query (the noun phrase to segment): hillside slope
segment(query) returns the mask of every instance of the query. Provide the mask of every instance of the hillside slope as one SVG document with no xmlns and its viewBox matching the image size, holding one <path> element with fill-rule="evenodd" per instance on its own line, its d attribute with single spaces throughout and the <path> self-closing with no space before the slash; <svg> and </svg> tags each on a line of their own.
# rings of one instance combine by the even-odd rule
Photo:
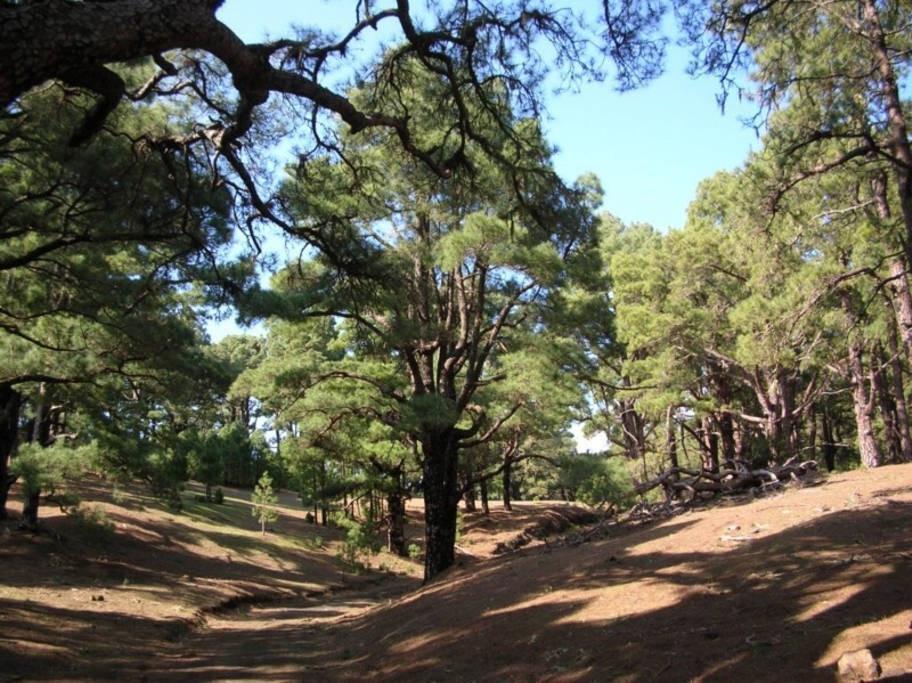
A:
<svg viewBox="0 0 912 683">
<path fill-rule="evenodd" d="M 46 535 L 24 543 L 16 536 L 0 539 L 4 580 L 0 582 L 0 676 L 76 680 L 114 679 L 162 681 L 199 680 L 631 681 L 832 680 L 836 660 L 843 652 L 869 646 L 880 660 L 886 678 L 906 679 L 912 670 L 912 464 L 836 475 L 818 484 L 760 498 L 725 502 L 637 528 L 610 527 L 609 538 L 576 546 L 544 544 L 488 559 L 493 542 L 535 523 L 549 509 L 527 504 L 514 516 L 498 511 L 489 522 L 467 514 L 464 541 L 469 550 L 459 566 L 431 585 L 415 590 L 415 580 L 372 574 L 356 577 L 343 574 L 328 549 L 314 549 L 313 534 L 322 531 L 287 514 L 280 523 L 282 535 L 260 538 L 240 501 L 218 508 L 191 507 L 190 514 L 177 517 L 149 508 L 139 511 L 106 504 L 117 534 L 81 560 L 67 543 Z M 49 524 L 62 532 L 65 519 Z"/>
<path fill-rule="evenodd" d="M 340 677 L 391 680 L 622 680 L 626 681 L 681 680 L 833 680 L 836 659 L 844 652 L 868 646 L 880 660 L 886 678 L 912 674 L 912 464 L 836 475 L 817 485 L 751 501 L 741 501 L 690 512 L 615 538 L 580 546 L 530 552 L 466 569 L 339 630 L 338 638 L 351 653 L 352 665 L 335 669 Z"/>
<path fill-rule="evenodd" d="M 315 630 L 293 610 L 280 615 L 265 609 L 218 625 L 218 640 L 234 652 L 255 651 L 283 661 L 285 672 L 327 680 L 396 680 L 711 681 L 833 680 L 835 663 L 842 652 L 869 646 L 880 660 L 886 677 L 903 677 L 912 670 L 912 532 L 912 464 L 837 475 L 817 485 L 759 499 L 734 502 L 691 512 L 601 541 L 574 547 L 542 547 L 487 561 L 469 563 L 432 585 L 354 616 L 342 610 Z M 234 658 L 230 676 L 268 678 L 269 672 L 250 657 Z M 219 652 L 211 649 L 194 663 L 192 654 L 185 668 L 160 672 L 164 677 L 203 673 L 200 665 L 219 661 Z"/>
</svg>

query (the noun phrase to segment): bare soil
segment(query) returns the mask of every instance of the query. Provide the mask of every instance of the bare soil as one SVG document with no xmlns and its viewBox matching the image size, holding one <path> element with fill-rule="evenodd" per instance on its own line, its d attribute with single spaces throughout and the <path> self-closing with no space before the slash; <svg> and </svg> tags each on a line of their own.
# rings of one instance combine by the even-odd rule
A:
<svg viewBox="0 0 912 683">
<path fill-rule="evenodd" d="M 650 524 L 610 527 L 607 538 L 576 546 L 541 541 L 493 558 L 496 546 L 536 525 L 555 510 L 553 505 L 521 504 L 514 514 L 495 509 L 489 521 L 479 513 L 462 516 L 461 564 L 430 585 L 418 587 L 418 563 L 375 558 L 397 572 L 346 573 L 333 556 L 334 532 L 303 522 L 303 511 L 289 507 L 265 540 L 256 531 L 240 491 L 224 506 L 192 505 L 188 515 L 171 515 L 138 496 L 114 506 L 101 482 L 92 493 L 116 525 L 94 542 L 84 526 L 59 515 L 47 519 L 49 533 L 33 537 L 13 532 L 0 537 L 0 679 L 117 680 L 664 681 L 832 681 L 840 654 L 868 646 L 881 663 L 884 679 L 912 681 L 912 464 L 835 475 L 814 485 L 756 498 L 730 500 Z M 323 549 L 313 538 L 322 532 Z"/>
</svg>

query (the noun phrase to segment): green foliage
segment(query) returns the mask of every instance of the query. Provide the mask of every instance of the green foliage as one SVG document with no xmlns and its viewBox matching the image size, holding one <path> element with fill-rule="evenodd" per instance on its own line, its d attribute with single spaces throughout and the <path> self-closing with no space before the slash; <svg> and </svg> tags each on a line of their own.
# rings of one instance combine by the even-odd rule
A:
<svg viewBox="0 0 912 683">
<path fill-rule="evenodd" d="M 251 496 L 251 501 L 253 505 L 251 509 L 251 514 L 260 522 L 262 532 L 265 536 L 266 530 L 266 525 L 271 522 L 275 522 L 279 517 L 278 512 L 274 507 L 278 502 L 278 495 L 273 489 L 273 482 L 268 472 L 264 472 L 257 484 Z"/>
<path fill-rule="evenodd" d="M 611 504 L 621 508 L 633 500 L 633 486 L 627 464 L 621 457 L 607 457 L 600 455 L 578 454 L 563 458 L 560 463 L 559 486 L 574 499 L 592 505 L 600 505 Z"/>
<path fill-rule="evenodd" d="M 94 444 L 78 447 L 61 442 L 45 447 L 35 444 L 24 444 L 20 446 L 18 454 L 10 463 L 10 471 L 18 476 L 26 496 L 40 491 L 53 495 L 65 487 L 67 482 L 81 475 L 91 461 L 95 448 Z"/>
<path fill-rule="evenodd" d="M 408 555 L 410 559 L 416 562 L 420 561 L 422 554 L 422 550 L 420 546 L 414 543 L 409 544 L 407 549 Z"/>
<path fill-rule="evenodd" d="M 342 516 L 338 523 L 346 532 L 339 554 L 340 559 L 352 568 L 359 568 L 363 566 L 363 560 L 370 556 L 379 552 L 381 548 L 381 544 L 374 530 L 374 523 L 370 520 L 360 521 Z"/>
<path fill-rule="evenodd" d="M 73 519 L 78 533 L 83 539 L 98 544 L 112 541 L 115 531 L 115 526 L 101 506 L 95 505 L 89 506 L 80 504 L 69 512 L 69 516 Z"/>
</svg>

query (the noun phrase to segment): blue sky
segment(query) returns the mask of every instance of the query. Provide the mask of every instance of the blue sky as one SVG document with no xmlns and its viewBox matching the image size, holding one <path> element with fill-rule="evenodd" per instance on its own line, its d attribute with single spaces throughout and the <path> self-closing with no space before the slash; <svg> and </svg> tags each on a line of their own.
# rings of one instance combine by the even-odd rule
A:
<svg viewBox="0 0 912 683">
<path fill-rule="evenodd" d="M 580 92 L 548 97 L 546 128 L 550 141 L 558 147 L 557 170 L 569 181 L 590 170 L 599 176 L 605 189 L 604 208 L 625 220 L 648 222 L 661 229 L 681 226 L 698 182 L 717 171 L 737 167 L 757 140 L 753 131 L 741 124 L 739 117 L 750 113 L 750 108 L 731 100 L 724 116 L 716 103 L 717 83 L 711 78 L 693 79 L 685 74 L 686 51 L 672 47 L 665 75 L 644 88 L 619 95 L 609 82 L 588 84 Z M 343 31 L 354 19 L 354 2 L 337 0 L 227 0 L 218 16 L 247 41 L 288 35 L 290 24 L 315 25 L 324 30 Z M 596 0 L 579 0 L 569 3 L 580 8 L 597 6 Z"/>
</svg>

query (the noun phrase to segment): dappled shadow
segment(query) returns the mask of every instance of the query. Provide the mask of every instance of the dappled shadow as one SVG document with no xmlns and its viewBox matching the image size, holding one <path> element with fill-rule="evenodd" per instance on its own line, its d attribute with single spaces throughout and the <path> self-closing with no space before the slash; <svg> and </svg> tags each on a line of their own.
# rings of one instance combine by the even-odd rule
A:
<svg viewBox="0 0 912 683">
<path fill-rule="evenodd" d="M 912 589 L 908 578 L 912 568 L 912 502 L 890 501 L 876 507 L 843 510 L 727 548 L 676 552 L 651 548 L 661 535 L 682 533 L 689 523 L 679 519 L 633 533 L 620 541 L 608 541 L 570 551 L 528 553 L 511 561 L 480 564 L 474 577 L 456 577 L 339 631 L 339 637 L 356 650 L 349 667 L 337 669 L 338 677 L 395 680 L 537 680 L 554 676 L 564 680 L 751 680 L 776 680 L 798 675 L 809 680 L 833 680 L 833 663 L 841 652 L 867 645 L 890 666 L 912 665 L 912 633 L 909 629 Z"/>
<path fill-rule="evenodd" d="M 136 623 L 135 627 L 164 645 L 138 669 L 145 645 L 127 640 L 124 647 L 134 653 L 100 653 L 110 668 L 99 667 L 77 654 L 61 660 L 61 675 L 68 678 L 118 677 L 157 680 L 535 680 L 716 681 L 833 680 L 834 660 L 844 651 L 870 646 L 894 681 L 912 661 L 912 589 L 908 578 L 912 568 L 912 503 L 908 489 L 886 487 L 856 501 L 854 480 L 827 497 L 797 492 L 749 509 L 726 505 L 644 526 L 611 529 L 612 538 L 575 547 L 539 547 L 450 572 L 439 580 L 388 605 L 384 603 L 413 586 L 399 579 L 319 596 L 299 595 L 212 616 L 208 628 L 167 636 L 167 623 Z M 77 612 L 49 616 L 75 628 L 65 647 L 76 648 L 81 626 L 92 619 Z M 148 533 L 170 533 L 175 544 L 193 539 L 170 522 L 147 527 Z M 37 617 L 27 605 L 5 603 L 22 625 Z M 61 658 L 49 649 L 30 657 Z M 118 628 L 115 615 L 104 630 Z M 278 576 L 265 573 L 266 581 L 280 581 Z M 162 584 L 177 580 L 173 572 Z M 809 512 L 793 518 L 799 508 Z"/>
<path fill-rule="evenodd" d="M 153 657 L 161 657 L 178 648 L 176 642 L 187 630 L 188 624 L 176 619 L 163 620 L 139 617 L 114 611 L 106 612 L 67 609 L 21 601 L 0 599 L 0 679 L 17 681 L 19 677 L 33 678 L 36 672 L 56 671 L 59 677 L 90 679 L 107 678 L 137 679 L 129 671 L 138 672 Z"/>
</svg>

